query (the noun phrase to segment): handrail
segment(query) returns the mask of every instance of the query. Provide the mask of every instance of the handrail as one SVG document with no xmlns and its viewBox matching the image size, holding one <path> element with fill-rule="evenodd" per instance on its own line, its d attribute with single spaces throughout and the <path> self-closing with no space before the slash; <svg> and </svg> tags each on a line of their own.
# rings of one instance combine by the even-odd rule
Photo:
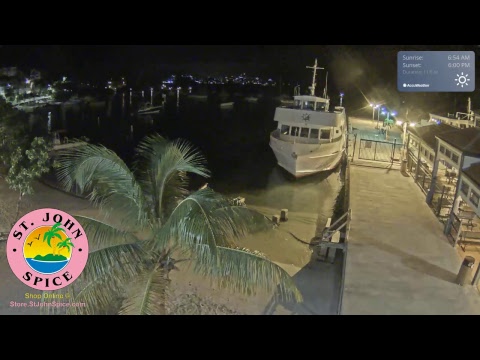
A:
<svg viewBox="0 0 480 360">
<path fill-rule="evenodd" d="M 350 211 L 350 208 L 348 211 L 337 220 L 330 226 L 328 230 L 329 230 L 335 227 L 335 225 L 339 223 L 342 219 L 349 215 Z M 338 230 L 340 229 L 337 229 L 334 231 Z M 347 220 L 348 222 L 348 219 Z"/>
</svg>

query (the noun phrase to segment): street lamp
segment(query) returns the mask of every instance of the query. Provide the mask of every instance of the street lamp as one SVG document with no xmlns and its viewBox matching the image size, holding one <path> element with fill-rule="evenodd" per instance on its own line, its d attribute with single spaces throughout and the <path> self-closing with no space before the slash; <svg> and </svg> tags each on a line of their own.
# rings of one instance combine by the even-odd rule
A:
<svg viewBox="0 0 480 360">
<path fill-rule="evenodd" d="M 344 93 L 340 93 L 340 106 L 342 106 L 342 104 Z"/>
</svg>

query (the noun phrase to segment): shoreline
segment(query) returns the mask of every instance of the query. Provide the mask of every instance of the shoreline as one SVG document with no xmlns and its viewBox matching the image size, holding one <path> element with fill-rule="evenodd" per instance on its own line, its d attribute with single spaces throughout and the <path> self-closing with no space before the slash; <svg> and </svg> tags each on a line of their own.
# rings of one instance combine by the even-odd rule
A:
<svg viewBox="0 0 480 360">
<path fill-rule="evenodd" d="M 294 232 L 298 237 L 308 241 L 314 237 L 324 216 L 316 213 L 289 211 L 289 220 L 273 230 L 248 236 L 238 241 L 238 246 L 265 253 L 269 259 L 291 274 L 301 290 L 309 305 L 276 304 L 276 310 L 269 313 L 286 314 L 304 313 L 313 314 L 333 314 L 337 301 L 331 289 L 338 282 L 335 265 L 312 262 L 312 247 L 300 242 L 287 232 Z M 199 314 L 264 314 L 271 305 L 273 294 L 260 293 L 254 296 L 246 296 L 223 289 L 216 289 L 211 286 L 210 280 L 197 275 L 185 269 L 181 271 L 172 271 L 171 276 L 172 301 L 171 308 L 173 312 L 183 313 L 195 311 Z M 63 191 L 50 181 L 43 179 L 34 185 L 35 193 L 28 198 L 24 208 L 25 212 L 31 211 L 27 207 L 36 208 L 46 207 L 59 208 L 69 213 L 93 216 L 98 216 L 98 211 L 83 197 Z M 29 288 L 17 279 L 10 269 L 5 256 L 0 253 L 0 273 L 7 275 L 0 278 L 0 287 L 2 291 L 0 298 L 0 314 L 40 313 L 34 309 L 19 309 L 8 308 L 9 301 L 21 301 L 26 292 L 36 293 L 33 289 Z M 269 217 L 279 211 L 270 203 L 265 206 L 257 206 L 264 201 L 262 197 L 248 195 L 247 206 Z M 16 193 L 8 189 L 3 179 L 0 179 L 0 192 L 4 201 L 11 203 L 16 200 Z M 319 212 L 332 214 L 334 209 L 327 209 L 329 201 L 322 196 L 317 201 L 327 207 Z M 303 184 L 300 188 L 308 194 L 316 188 L 316 184 L 307 185 Z M 295 202 L 310 201 L 311 195 L 295 198 Z M 2 247 L 7 242 L 0 242 L 0 251 Z M 287 184 L 285 189 L 296 186 Z M 0 224 L 0 232 L 5 224 Z M 332 177 L 338 176 L 334 172 Z"/>
</svg>

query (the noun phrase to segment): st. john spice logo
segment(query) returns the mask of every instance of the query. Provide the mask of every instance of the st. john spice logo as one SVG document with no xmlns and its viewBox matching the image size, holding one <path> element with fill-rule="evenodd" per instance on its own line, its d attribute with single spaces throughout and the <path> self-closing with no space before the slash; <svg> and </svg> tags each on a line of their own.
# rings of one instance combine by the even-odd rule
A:
<svg viewBox="0 0 480 360">
<path fill-rule="evenodd" d="M 84 230 L 74 217 L 65 212 L 55 209 L 46 208 L 33 211 L 22 217 L 13 227 L 9 235 L 6 248 L 9 265 L 17 278 L 30 287 L 34 289 L 46 291 L 61 289 L 73 283 L 79 276 L 85 267 L 88 257 L 88 241 Z"/>
</svg>

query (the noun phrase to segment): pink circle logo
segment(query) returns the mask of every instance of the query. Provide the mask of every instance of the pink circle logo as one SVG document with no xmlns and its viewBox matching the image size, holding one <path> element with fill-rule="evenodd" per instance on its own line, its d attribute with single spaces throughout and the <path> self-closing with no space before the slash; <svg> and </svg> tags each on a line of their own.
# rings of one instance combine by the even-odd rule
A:
<svg viewBox="0 0 480 360">
<path fill-rule="evenodd" d="M 73 283 L 79 276 L 85 267 L 88 257 L 88 241 L 84 230 L 75 218 L 67 213 L 56 209 L 46 208 L 33 211 L 22 217 L 13 227 L 8 237 L 6 250 L 9 264 L 13 272 L 23 283 L 32 288 L 45 291 L 61 289 Z"/>
</svg>

